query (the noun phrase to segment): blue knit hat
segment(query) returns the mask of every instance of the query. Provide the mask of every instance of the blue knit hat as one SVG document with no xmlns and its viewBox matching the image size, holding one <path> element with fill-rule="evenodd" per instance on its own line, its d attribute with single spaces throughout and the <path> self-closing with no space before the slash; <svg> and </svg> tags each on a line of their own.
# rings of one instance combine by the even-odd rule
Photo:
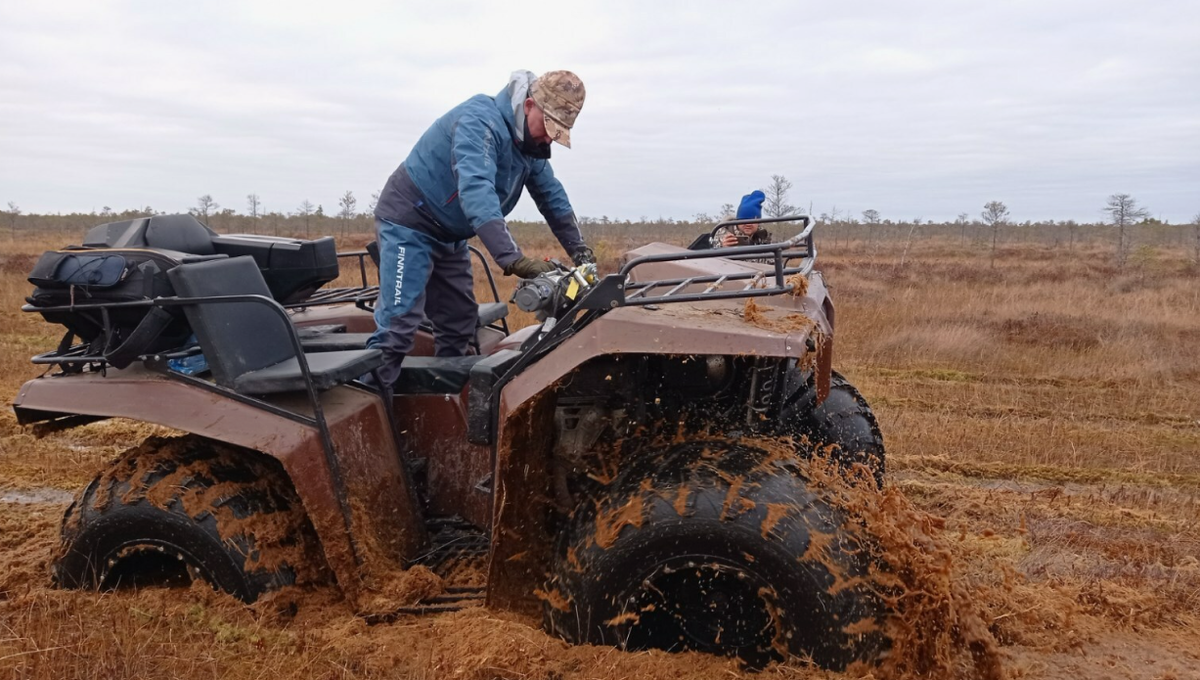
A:
<svg viewBox="0 0 1200 680">
<path fill-rule="evenodd" d="M 762 205 L 765 200 L 765 194 L 760 190 L 756 190 L 743 197 L 737 211 L 736 219 L 740 220 L 745 219 L 753 219 L 762 217 Z"/>
</svg>

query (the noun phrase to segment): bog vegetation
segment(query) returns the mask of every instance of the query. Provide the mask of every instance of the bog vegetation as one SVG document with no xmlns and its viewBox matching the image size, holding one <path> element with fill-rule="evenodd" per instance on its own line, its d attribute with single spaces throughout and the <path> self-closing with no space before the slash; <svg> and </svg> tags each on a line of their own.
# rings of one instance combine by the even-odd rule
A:
<svg viewBox="0 0 1200 680">
<path fill-rule="evenodd" d="M 1124 224 L 1127 259 L 1118 259 L 1116 225 L 978 223 L 965 219 L 959 224 L 829 222 L 818 228 L 819 263 L 837 303 L 836 365 L 873 403 L 888 445 L 890 486 L 907 501 L 953 563 L 947 587 L 973 598 L 1002 655 L 1001 673 L 1013 677 L 1093 677 L 1184 678 L 1200 667 L 1200 310 L 1200 264 L 1190 225 Z M 367 627 L 329 592 L 287 593 L 249 608 L 203 588 L 100 594 L 51 590 L 46 567 L 65 503 L 103 464 L 155 430 L 130 423 L 103 422 L 38 440 L 18 426 L 7 408 L 0 411 L 0 676 L 21 678 L 266 677 L 289 678 L 699 678 L 740 676 L 736 663 L 719 659 L 565 646 L 526 621 L 483 609 Z M 56 328 L 18 310 L 30 287 L 24 277 L 40 251 L 78 241 L 86 228 L 110 218 L 93 215 L 19 216 L 0 255 L 0 394 L 7 406 L 21 382 L 38 374 L 28 357 L 56 345 Z M 216 215 L 208 219 L 217 230 L 337 236 L 343 249 L 359 248 L 370 238 L 367 218 Z M 705 227 L 691 223 L 618 223 L 584 225 L 606 271 L 629 246 L 652 240 L 686 243 Z M 544 226 L 516 224 L 516 240 L 533 253 L 560 257 Z M 825 677 L 796 664 L 769 669 L 758 677 Z M 936 666 L 944 677 L 973 677 L 974 667 Z M 513 281 L 499 278 L 505 300 Z M 490 294 L 477 276 L 478 296 Z"/>
</svg>

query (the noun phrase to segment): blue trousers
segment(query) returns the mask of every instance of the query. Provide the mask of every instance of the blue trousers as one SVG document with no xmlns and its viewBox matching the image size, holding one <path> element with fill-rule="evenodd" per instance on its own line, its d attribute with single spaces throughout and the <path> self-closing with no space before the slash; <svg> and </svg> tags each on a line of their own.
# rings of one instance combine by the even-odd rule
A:
<svg viewBox="0 0 1200 680">
<path fill-rule="evenodd" d="M 385 358 L 379 375 L 386 384 L 393 384 L 399 376 L 401 362 L 413 347 L 415 334 L 422 321 L 428 317 L 434 328 L 436 356 L 460 356 L 466 354 L 476 329 L 478 310 L 474 295 L 470 255 L 466 242 L 443 243 L 428 235 L 386 220 L 377 219 L 377 236 L 380 249 L 380 291 L 374 315 L 377 328 L 367 343 L 368 347 L 381 349 Z"/>
</svg>

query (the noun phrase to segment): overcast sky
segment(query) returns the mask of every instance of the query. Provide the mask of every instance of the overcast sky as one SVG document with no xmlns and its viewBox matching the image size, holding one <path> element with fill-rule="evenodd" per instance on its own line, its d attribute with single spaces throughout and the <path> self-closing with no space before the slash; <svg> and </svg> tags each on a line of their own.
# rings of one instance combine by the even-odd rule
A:
<svg viewBox="0 0 1200 680">
<path fill-rule="evenodd" d="M 258 193 L 266 210 L 293 212 L 305 198 L 334 214 L 340 193 L 353 189 L 363 209 L 431 121 L 472 94 L 499 92 L 513 69 L 570 69 L 581 75 L 589 93 L 568 150 L 555 146 L 553 164 L 580 215 L 629 218 L 710 214 L 779 173 L 794 181 L 793 202 L 815 212 L 879 210 L 885 218 L 951 219 L 964 211 L 976 218 L 987 200 L 1004 200 L 1015 219 L 1097 219 L 1109 193 L 1131 193 L 1159 217 L 1180 223 L 1200 212 L 1200 2 L 1192 0 L 772 2 L 464 2 L 448 1 L 129 2 L 0 0 L 0 206 L 12 200 L 27 212 L 85 211 L 140 206 L 180 212 L 208 193 L 222 206 L 246 211 L 246 193 Z M 532 201 L 525 198 L 513 216 L 535 218 Z"/>
</svg>

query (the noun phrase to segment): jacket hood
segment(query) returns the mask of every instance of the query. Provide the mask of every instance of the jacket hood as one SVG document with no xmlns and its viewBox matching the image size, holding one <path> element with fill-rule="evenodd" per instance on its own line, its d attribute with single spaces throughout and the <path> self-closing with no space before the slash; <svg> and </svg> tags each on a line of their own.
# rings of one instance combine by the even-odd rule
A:
<svg viewBox="0 0 1200 680">
<path fill-rule="evenodd" d="M 527 70 L 517 70 L 512 73 L 508 83 L 502 91 L 494 97 L 495 104 L 509 128 L 514 140 L 519 146 L 524 140 L 525 116 L 523 103 L 528 96 L 529 89 L 536 77 L 533 73 Z"/>
</svg>

